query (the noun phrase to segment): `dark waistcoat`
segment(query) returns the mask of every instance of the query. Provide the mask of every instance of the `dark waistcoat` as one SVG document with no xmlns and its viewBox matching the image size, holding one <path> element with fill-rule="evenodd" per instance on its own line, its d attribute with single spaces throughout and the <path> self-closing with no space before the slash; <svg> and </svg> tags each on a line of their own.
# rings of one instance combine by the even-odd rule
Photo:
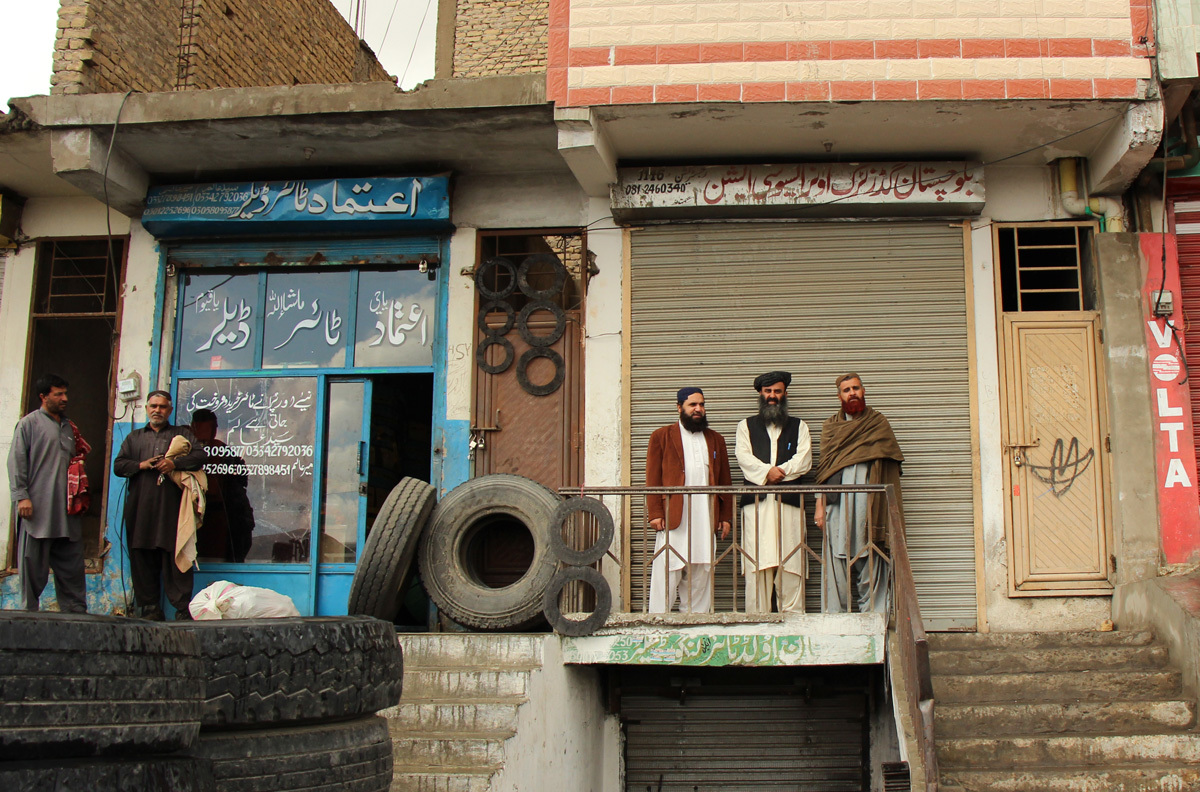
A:
<svg viewBox="0 0 1200 792">
<path fill-rule="evenodd" d="M 765 421 L 758 414 L 747 419 L 747 424 L 753 453 L 758 460 L 771 464 L 770 438 L 768 434 Z M 795 417 L 789 417 L 778 439 L 775 466 L 780 466 L 795 455 L 801 421 Z M 799 494 L 786 494 L 781 496 L 782 503 L 796 507 L 801 506 L 801 498 Z M 745 494 L 740 497 L 740 505 L 744 506 L 754 502 L 755 498 L 754 494 Z M 747 486 L 758 486 L 744 478 L 742 483 Z"/>
</svg>

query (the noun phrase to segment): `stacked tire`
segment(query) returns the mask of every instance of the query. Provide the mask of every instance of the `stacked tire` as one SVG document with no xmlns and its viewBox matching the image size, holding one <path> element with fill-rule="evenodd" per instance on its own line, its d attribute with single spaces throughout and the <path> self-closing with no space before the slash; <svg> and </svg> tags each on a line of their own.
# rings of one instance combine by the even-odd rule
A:
<svg viewBox="0 0 1200 792">
<path fill-rule="evenodd" d="M 199 732 L 204 693 L 199 646 L 194 636 L 149 622 L 92 615 L 0 611 L 0 788 L 16 790 L 114 790 L 134 792 L 212 792 L 215 785 L 209 762 L 180 752 L 193 745 Z"/>
<path fill-rule="evenodd" d="M 374 618 L 355 616 L 184 622 L 170 628 L 193 638 L 198 646 L 206 692 L 200 711 L 200 733 L 189 753 L 210 762 L 217 792 L 385 792 L 391 784 L 393 763 L 391 743 L 385 719 L 374 714 L 399 702 L 403 675 L 402 653 L 392 624 Z"/>
</svg>

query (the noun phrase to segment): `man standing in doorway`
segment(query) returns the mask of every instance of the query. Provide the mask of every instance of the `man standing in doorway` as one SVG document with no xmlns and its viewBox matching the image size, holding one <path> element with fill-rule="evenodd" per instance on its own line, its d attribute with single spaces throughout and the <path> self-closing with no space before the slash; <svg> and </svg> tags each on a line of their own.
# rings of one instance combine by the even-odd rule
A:
<svg viewBox="0 0 1200 792">
<path fill-rule="evenodd" d="M 192 413 L 190 429 L 205 451 L 209 469 L 214 467 L 232 472 L 207 473 L 206 511 L 203 529 L 197 537 L 198 557 L 225 561 L 244 562 L 251 546 L 255 524 L 253 510 L 247 495 L 248 478 L 245 463 L 241 457 L 229 452 L 227 444 L 217 438 L 218 418 L 213 411 L 201 408 Z"/>
<path fill-rule="evenodd" d="M 742 546 L 749 557 L 743 559 L 746 584 L 746 610 L 749 614 L 770 612 L 773 591 L 779 612 L 803 612 L 802 582 L 807 570 L 807 554 L 803 548 L 806 526 L 800 494 L 785 494 L 780 496 L 770 495 L 743 495 L 740 502 L 742 509 Z M 759 395 L 759 413 L 740 422 L 737 428 L 736 455 L 747 486 L 778 485 L 799 479 L 812 465 L 811 434 L 805 422 L 788 414 L 787 389 L 793 376 L 787 371 L 772 371 L 756 377 L 753 384 Z"/>
<path fill-rule="evenodd" d="M 79 519 L 68 515 L 68 469 L 78 446 L 72 423 L 66 418 L 69 382 L 57 375 L 47 374 L 35 382 L 35 390 L 41 402 L 41 408 L 25 416 L 17 423 L 8 461 L 11 500 L 15 503 L 18 520 L 18 564 L 25 610 L 39 611 L 41 594 L 53 569 L 59 611 L 86 613 L 85 551 Z"/>
<path fill-rule="evenodd" d="M 150 393 L 147 400 L 148 425 L 131 433 L 122 444 L 114 465 L 116 475 L 129 479 L 124 515 L 135 601 L 143 618 L 161 621 L 164 617 L 160 602 L 161 592 L 164 583 L 168 600 L 176 610 L 176 619 L 190 619 L 188 607 L 192 596 L 193 570 L 179 571 L 175 562 L 177 534 L 182 491 L 167 474 L 174 470 L 194 471 L 202 468 L 205 458 L 205 450 L 188 429 L 171 425 L 169 419 L 173 406 L 168 392 L 159 390 Z M 192 446 L 188 452 L 172 459 L 166 456 L 172 439 L 180 435 Z"/>
<path fill-rule="evenodd" d="M 858 612 L 886 612 L 888 605 L 888 565 L 880 556 L 864 552 L 869 543 L 881 545 L 887 541 L 888 509 L 886 497 L 878 492 L 817 496 L 816 523 L 825 530 L 824 551 L 828 572 L 823 583 L 822 608 L 826 611 L 849 612 L 848 577 L 854 575 Z M 823 424 L 820 449 L 821 456 L 816 475 L 817 484 L 893 484 L 903 520 L 900 485 L 901 467 L 904 458 L 888 420 L 866 404 L 864 383 L 856 373 L 849 373 L 838 378 L 836 382 L 841 408 Z"/>
<path fill-rule="evenodd" d="M 680 613 L 712 613 L 712 566 L 714 554 L 713 495 L 649 495 L 647 499 L 647 514 L 656 535 L 650 590 L 649 613 L 668 613 L 678 597 Z M 708 428 L 703 392 L 697 387 L 684 387 L 677 392 L 678 423 L 658 428 L 649 439 L 645 484 L 650 487 L 711 486 L 730 486 L 731 479 L 726 442 L 721 435 Z M 724 540 L 730 535 L 733 499 L 728 495 L 716 495 L 716 530 Z M 686 572 L 686 586 L 680 590 L 680 583 Z"/>
</svg>

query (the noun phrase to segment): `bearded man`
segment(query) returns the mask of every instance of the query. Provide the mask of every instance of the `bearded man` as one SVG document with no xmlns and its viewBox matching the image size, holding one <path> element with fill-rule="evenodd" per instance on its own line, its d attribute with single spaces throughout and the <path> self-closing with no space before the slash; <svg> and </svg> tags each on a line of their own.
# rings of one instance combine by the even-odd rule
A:
<svg viewBox="0 0 1200 792">
<path fill-rule="evenodd" d="M 888 605 L 888 565 L 877 555 L 871 563 L 865 550 L 869 544 L 882 545 L 887 541 L 888 508 L 886 496 L 880 493 L 817 496 L 815 520 L 825 533 L 823 553 L 827 562 L 822 594 L 822 609 L 828 613 L 836 603 L 836 612 L 849 612 L 848 577 L 854 575 L 858 612 L 886 612 Z M 856 373 L 848 373 L 836 380 L 841 409 L 823 423 L 820 449 L 821 457 L 816 474 L 817 484 L 893 484 L 903 518 L 900 484 L 901 464 L 904 458 L 888 420 L 866 404 L 864 383 Z"/>
<path fill-rule="evenodd" d="M 679 598 L 679 613 L 712 613 L 712 565 L 714 554 L 714 528 L 725 540 L 730 534 L 732 515 L 732 498 L 728 495 L 648 495 L 647 514 L 656 535 L 650 590 L 649 613 L 668 613 Z M 731 482 L 727 448 L 724 437 L 708 428 L 703 392 L 697 387 L 684 387 L 677 392 L 678 422 L 658 429 L 650 436 L 645 477 L 647 486 L 729 486 Z M 715 527 L 712 501 L 715 497 L 717 514 Z M 679 589 L 686 572 L 687 586 Z"/>
<path fill-rule="evenodd" d="M 742 520 L 742 546 L 748 557 L 743 558 L 746 587 L 746 613 L 770 613 L 774 591 L 778 612 L 804 612 L 802 582 L 807 572 L 807 555 L 803 548 L 806 527 L 802 501 L 798 494 L 770 495 L 749 495 L 741 496 Z M 799 479 L 812 465 L 811 434 L 806 422 L 788 415 L 787 390 L 792 378 L 788 371 L 772 371 L 756 377 L 753 384 L 759 395 L 759 413 L 739 422 L 736 438 L 736 456 L 747 486 L 777 485 Z"/>
</svg>

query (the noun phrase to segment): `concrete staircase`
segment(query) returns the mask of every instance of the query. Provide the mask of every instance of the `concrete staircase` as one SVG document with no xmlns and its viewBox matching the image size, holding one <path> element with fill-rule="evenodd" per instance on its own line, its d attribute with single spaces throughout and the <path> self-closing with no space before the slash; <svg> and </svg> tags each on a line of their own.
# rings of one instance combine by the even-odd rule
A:
<svg viewBox="0 0 1200 792">
<path fill-rule="evenodd" d="M 984 634 L 948 633 L 929 635 L 935 700 L 935 728 L 942 792 L 1180 792 L 1200 789 L 1200 734 L 1195 729 L 1197 704 L 1182 694 L 1181 675 L 1170 667 L 1166 649 L 1147 632 Z"/>
<path fill-rule="evenodd" d="M 543 635 L 442 634 L 403 634 L 399 636 L 404 652 L 404 687 L 400 706 L 382 712 L 388 719 L 392 738 L 395 769 L 390 792 L 488 792 L 493 775 L 505 764 L 505 742 L 516 733 L 519 706 L 526 703 L 530 673 L 541 665 Z"/>
</svg>

